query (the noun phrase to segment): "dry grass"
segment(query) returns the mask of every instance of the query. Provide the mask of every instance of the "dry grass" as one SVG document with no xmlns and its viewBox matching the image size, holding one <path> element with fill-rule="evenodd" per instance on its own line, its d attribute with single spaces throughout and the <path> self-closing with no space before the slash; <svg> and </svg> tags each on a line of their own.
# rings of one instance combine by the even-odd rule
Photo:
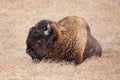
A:
<svg viewBox="0 0 120 80">
<path fill-rule="evenodd" d="M 120 0 L 67 0 L 0 0 L 0 80 L 119 80 L 120 78 Z M 72 64 L 63 62 L 59 63 L 51 62 L 53 63 L 42 61 L 41 63 L 37 64 L 33 63 L 30 58 L 25 52 L 26 45 L 25 44 L 26 37 L 28 33 L 28 29 L 37 22 L 42 19 L 48 19 L 52 20 L 57 21 L 62 18 L 67 16 L 70 15 L 74 15 L 81 16 L 85 18 L 89 24 L 92 30 L 93 35 L 95 36 L 102 45 L 103 49 L 103 54 L 101 58 L 97 58 L 95 57 L 88 59 L 81 64 L 77 66 L 75 66 Z"/>
</svg>

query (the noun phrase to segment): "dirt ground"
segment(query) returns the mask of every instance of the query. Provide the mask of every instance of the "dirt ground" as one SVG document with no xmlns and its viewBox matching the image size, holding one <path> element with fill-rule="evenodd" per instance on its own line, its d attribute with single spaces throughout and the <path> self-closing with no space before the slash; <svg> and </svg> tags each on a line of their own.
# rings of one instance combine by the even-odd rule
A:
<svg viewBox="0 0 120 80">
<path fill-rule="evenodd" d="M 0 80 L 120 80 L 120 0 L 0 0 Z M 33 26 L 34 24 L 42 19 L 47 19 L 55 21 L 57 21 L 65 17 L 71 15 L 75 15 L 84 17 L 90 26 L 91 28 L 92 33 L 97 39 L 101 44 L 103 49 L 103 54 L 101 58 L 99 58 L 93 57 L 88 59 L 81 64 L 75 67 L 73 63 L 59 62 L 61 63 L 59 63 L 47 61 L 47 62 L 43 60 L 41 63 L 37 64 L 33 63 L 30 57 L 26 54 L 25 49 L 26 49 L 26 45 L 25 43 L 29 28 Z"/>
</svg>

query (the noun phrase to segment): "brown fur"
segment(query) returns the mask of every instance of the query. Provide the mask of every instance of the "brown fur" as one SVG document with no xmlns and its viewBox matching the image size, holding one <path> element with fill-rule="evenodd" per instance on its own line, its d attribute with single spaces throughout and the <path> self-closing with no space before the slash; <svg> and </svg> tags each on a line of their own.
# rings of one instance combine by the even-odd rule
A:
<svg viewBox="0 0 120 80">
<path fill-rule="evenodd" d="M 33 61 L 34 59 L 41 60 L 44 58 L 46 59 L 59 60 L 73 61 L 77 64 L 79 64 L 88 57 L 93 56 L 91 55 L 96 55 L 101 56 L 102 50 L 100 45 L 96 39 L 91 35 L 90 29 L 86 21 L 82 18 L 75 16 L 69 16 L 65 18 L 56 23 L 56 22 L 51 21 L 47 20 L 40 21 L 37 25 L 30 30 L 27 40 L 27 50 L 26 48 L 27 53 L 32 57 Z M 39 28 L 39 26 L 42 30 L 42 26 L 44 29 L 45 24 L 50 24 L 51 28 L 52 26 L 52 30 L 50 34 L 50 35 L 47 36 L 43 34 L 43 31 L 40 31 Z M 37 40 L 34 39 L 35 37 L 36 36 L 36 38 L 42 37 L 41 40 L 43 40 L 41 44 L 37 43 Z M 36 33 L 38 34 L 35 35 L 35 33 Z"/>
</svg>

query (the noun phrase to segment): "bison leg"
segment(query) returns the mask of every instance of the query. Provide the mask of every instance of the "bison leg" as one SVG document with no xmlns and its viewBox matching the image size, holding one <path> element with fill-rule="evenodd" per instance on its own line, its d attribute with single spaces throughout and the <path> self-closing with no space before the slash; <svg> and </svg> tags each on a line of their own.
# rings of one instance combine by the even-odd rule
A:
<svg viewBox="0 0 120 80">
<path fill-rule="evenodd" d="M 77 65 L 82 63 L 83 59 L 82 57 L 78 55 L 75 60 L 75 64 Z"/>
</svg>

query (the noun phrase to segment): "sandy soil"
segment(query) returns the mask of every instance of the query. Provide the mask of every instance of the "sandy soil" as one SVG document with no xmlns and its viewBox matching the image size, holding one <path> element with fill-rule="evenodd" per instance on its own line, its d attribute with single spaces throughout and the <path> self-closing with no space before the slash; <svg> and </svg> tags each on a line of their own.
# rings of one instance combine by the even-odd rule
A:
<svg viewBox="0 0 120 80">
<path fill-rule="evenodd" d="M 120 80 L 120 0 L 0 0 L 0 80 Z M 28 32 L 29 28 L 31 27 L 37 22 L 42 19 L 49 19 L 55 21 L 57 21 L 64 17 L 68 16 L 70 15 L 75 15 L 84 17 L 87 21 L 91 27 L 92 33 L 98 40 L 101 44 L 103 48 L 103 54 L 101 58 L 99 58 L 93 57 L 88 59 L 80 65 L 76 66 L 75 67 L 73 63 L 68 63 L 64 62 L 58 63 L 52 62 L 51 64 L 48 60 L 47 62 L 43 61 L 41 63 L 37 64 L 33 63 L 30 58 L 25 52 L 26 45 L 25 42 Z"/>
</svg>

